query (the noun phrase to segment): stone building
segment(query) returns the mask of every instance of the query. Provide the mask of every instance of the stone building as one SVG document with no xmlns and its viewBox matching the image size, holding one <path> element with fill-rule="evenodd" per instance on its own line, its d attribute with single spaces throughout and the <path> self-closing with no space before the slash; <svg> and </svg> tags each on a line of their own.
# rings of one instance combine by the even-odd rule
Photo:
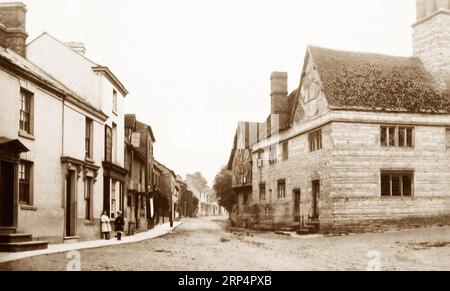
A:
<svg viewBox="0 0 450 291">
<path fill-rule="evenodd" d="M 278 116 L 279 132 L 273 131 L 273 121 L 265 122 L 266 137 L 260 137 L 252 147 L 252 197 L 247 203 L 249 209 L 246 222 L 249 226 L 271 228 L 294 227 L 305 232 L 365 231 L 396 226 L 442 222 L 447 223 L 450 216 L 450 103 L 449 79 L 450 65 L 450 1 L 431 1 L 417 1 L 417 21 L 413 26 L 414 57 L 397 57 L 375 54 L 338 51 L 311 46 L 308 47 L 298 89 L 288 95 L 287 73 L 272 74 L 271 117 Z M 232 162 L 230 167 L 234 173 L 241 163 Z"/>
<path fill-rule="evenodd" d="M 19 241 L 30 239 L 32 234 L 35 240 L 57 242 L 99 238 L 99 219 L 103 206 L 103 177 L 109 171 L 110 165 L 105 157 L 105 125 L 110 119 L 105 108 L 87 98 L 57 75 L 42 68 L 50 57 L 49 49 L 40 57 L 32 52 L 31 46 L 25 47 L 25 35 L 26 6 L 20 3 L 2 3 L 0 7 L 0 93 L 0 136 L 2 141 L 1 198 L 6 200 L 0 202 L 3 222 L 0 222 L 1 233 L 27 233 L 25 237 L 18 237 Z M 76 59 L 81 56 L 62 43 L 51 57 L 59 57 L 54 69 L 65 62 L 58 54 L 61 50 Z M 123 145 L 119 150 L 117 140 L 112 148 L 117 154 L 116 160 L 123 159 Z M 15 250 L 23 250 L 28 248 L 30 244 L 14 244 Z M 114 193 L 118 194 L 123 187 L 116 185 Z M 116 115 L 121 115 L 123 99 Z M 8 238 L 1 238 L 2 242 L 15 242 Z M 121 176 L 127 172 L 118 166 Z M 104 103 L 109 101 L 104 95 Z"/>
<path fill-rule="evenodd" d="M 125 167 L 128 172 L 126 183 L 127 187 L 124 216 L 126 219 L 126 228 L 129 234 L 145 231 L 153 226 L 153 215 L 154 211 L 153 206 L 153 192 L 152 188 L 153 168 L 153 146 L 155 138 L 151 127 L 137 120 L 135 114 L 127 114 L 125 117 Z"/>
</svg>

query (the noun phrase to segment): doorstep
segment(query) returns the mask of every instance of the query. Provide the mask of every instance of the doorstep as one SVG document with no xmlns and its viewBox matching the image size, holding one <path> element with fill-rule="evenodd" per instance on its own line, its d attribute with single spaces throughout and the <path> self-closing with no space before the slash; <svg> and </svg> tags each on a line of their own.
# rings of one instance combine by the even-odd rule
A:
<svg viewBox="0 0 450 291">
<path fill-rule="evenodd" d="M 148 231 L 129 236 L 123 236 L 121 242 L 113 239 L 109 240 L 98 240 L 79 242 L 56 244 L 52 244 L 48 245 L 48 249 L 16 253 L 0 253 L 0 263 L 3 263 L 22 259 L 41 255 L 61 253 L 72 251 L 105 247 L 139 242 L 160 237 L 170 233 L 182 224 L 181 220 L 173 223 L 175 224 L 171 229 L 169 223 L 158 225 L 154 228 Z"/>
</svg>

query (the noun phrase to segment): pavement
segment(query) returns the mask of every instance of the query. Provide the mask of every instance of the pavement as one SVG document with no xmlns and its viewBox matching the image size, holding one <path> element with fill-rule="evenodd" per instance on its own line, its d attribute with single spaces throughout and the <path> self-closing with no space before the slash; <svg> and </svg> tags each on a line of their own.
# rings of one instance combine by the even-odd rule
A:
<svg viewBox="0 0 450 291">
<path fill-rule="evenodd" d="M 115 239 L 107 240 L 95 240 L 71 243 L 57 244 L 49 244 L 48 248 L 49 249 L 16 253 L 0 253 L 0 263 L 4 263 L 18 260 L 42 255 L 62 253 L 72 251 L 98 248 L 112 246 L 134 243 L 156 238 L 172 233 L 176 228 L 183 224 L 181 221 L 175 221 L 173 227 L 171 228 L 169 223 L 159 225 L 148 231 L 129 236 L 124 236 L 120 242 Z"/>
</svg>

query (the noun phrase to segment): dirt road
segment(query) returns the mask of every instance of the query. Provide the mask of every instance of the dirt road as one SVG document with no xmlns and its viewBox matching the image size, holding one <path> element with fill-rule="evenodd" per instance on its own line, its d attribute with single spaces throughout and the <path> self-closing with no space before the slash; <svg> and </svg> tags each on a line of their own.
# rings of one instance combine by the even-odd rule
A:
<svg viewBox="0 0 450 291">
<path fill-rule="evenodd" d="M 187 219 L 175 232 L 164 237 L 138 243 L 80 251 L 81 270 L 225 270 L 263 271 L 268 270 L 363 270 L 369 269 L 380 270 L 450 270 L 450 227 L 440 227 L 425 229 L 406 230 L 397 232 L 328 237 L 317 236 L 301 237 L 293 234 L 289 235 L 256 232 L 230 228 L 227 220 L 218 218 Z M 66 270 L 68 264 L 67 253 L 35 257 L 0 265 L 0 270 Z"/>
</svg>

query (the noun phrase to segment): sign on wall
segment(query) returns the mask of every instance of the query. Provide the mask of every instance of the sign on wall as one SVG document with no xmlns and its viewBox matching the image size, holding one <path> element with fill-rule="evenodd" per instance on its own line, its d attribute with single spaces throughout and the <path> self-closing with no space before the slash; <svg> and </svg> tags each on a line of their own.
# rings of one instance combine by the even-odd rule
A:
<svg viewBox="0 0 450 291">
<path fill-rule="evenodd" d="M 134 147 L 140 147 L 140 140 L 141 134 L 139 133 L 132 133 L 131 142 Z"/>
</svg>

